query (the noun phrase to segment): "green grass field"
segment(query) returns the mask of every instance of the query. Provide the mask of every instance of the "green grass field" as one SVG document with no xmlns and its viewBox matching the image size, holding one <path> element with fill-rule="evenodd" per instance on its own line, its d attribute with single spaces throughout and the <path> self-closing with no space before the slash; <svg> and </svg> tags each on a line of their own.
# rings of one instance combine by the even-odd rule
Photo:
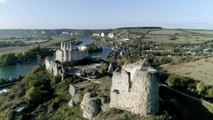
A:
<svg viewBox="0 0 213 120">
<path fill-rule="evenodd" d="M 148 29 L 114 29 L 116 30 L 112 30 L 112 34 L 113 32 L 119 39 L 122 38 L 128 38 L 132 40 L 138 39 L 141 38 L 142 35 L 146 33 L 148 33 L 146 32 L 150 30 Z"/>
<path fill-rule="evenodd" d="M 29 49 L 33 47 L 37 46 L 37 44 L 31 44 L 33 45 L 22 46 L 18 46 L 4 47 L 0 48 L 0 54 L 7 53 L 11 53 L 9 52 L 15 53 L 24 52 Z M 65 40 L 65 38 L 55 37 L 54 36 L 53 40 L 45 43 L 40 43 L 39 45 L 42 47 L 46 47 L 59 42 L 63 40 Z"/>
<path fill-rule="evenodd" d="M 177 65 L 162 65 L 163 69 L 171 73 L 175 73 L 182 76 L 190 77 L 203 82 L 207 85 L 212 85 L 213 87 L 213 57 L 209 58 L 207 58 L 195 61 L 195 62 L 182 63 Z"/>
<path fill-rule="evenodd" d="M 201 43 L 207 41 L 213 40 L 213 31 L 204 31 L 187 30 L 182 30 L 168 29 L 164 29 L 162 30 L 152 30 L 149 34 L 145 36 L 144 41 L 152 41 L 162 43 L 181 43 L 194 44 Z M 175 37 L 175 39 L 171 39 L 174 37 Z"/>
</svg>

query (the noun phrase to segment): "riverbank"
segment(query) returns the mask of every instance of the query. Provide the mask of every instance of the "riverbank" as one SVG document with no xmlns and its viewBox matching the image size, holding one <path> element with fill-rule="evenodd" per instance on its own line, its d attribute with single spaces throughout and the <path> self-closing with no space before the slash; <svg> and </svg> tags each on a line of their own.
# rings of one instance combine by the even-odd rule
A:
<svg viewBox="0 0 213 120">
<path fill-rule="evenodd" d="M 52 49 L 42 48 L 39 46 L 32 48 L 23 53 L 7 53 L 0 55 L 0 66 L 16 65 L 18 63 L 26 62 L 34 60 L 38 59 L 36 60 L 38 60 L 43 58 L 47 56 L 51 56 L 53 55 L 53 51 Z"/>
<path fill-rule="evenodd" d="M 0 90 L 1 88 L 1 87 L 6 85 L 7 84 L 13 83 L 19 81 L 25 77 L 22 76 L 20 76 L 16 78 L 14 77 L 13 77 L 6 79 L 0 79 Z"/>
<path fill-rule="evenodd" d="M 6 93 L 9 92 L 10 88 L 15 85 L 19 82 L 24 78 L 23 76 L 19 76 L 18 78 L 3 79 L 0 80 L 0 94 Z"/>
<path fill-rule="evenodd" d="M 33 54 L 29 54 L 32 52 L 28 52 L 27 55 L 31 57 L 29 58 L 34 58 L 26 62 L 22 62 L 22 64 L 8 65 L 0 67 L 0 78 L 9 79 L 7 78 L 14 77 L 23 76 L 31 70 L 34 66 L 38 65 L 37 58 L 37 53 L 39 52 L 34 52 L 37 50 L 32 50 L 34 51 Z M 92 58 L 104 58 L 109 55 L 110 51 L 111 53 L 111 48 L 106 45 L 102 42 L 101 41 L 97 41 L 97 44 L 101 46 L 103 50 L 100 52 L 91 53 L 88 55 Z M 85 45 L 93 44 L 94 40 L 87 38 L 81 38 L 80 40 L 81 42 L 82 43 L 76 46 Z M 22 56 L 23 58 L 23 54 L 19 54 L 21 58 Z M 47 56 L 51 56 L 52 54 L 51 55 L 47 55 Z M 53 58 L 55 57 L 53 54 Z M 41 52 L 40 52 L 38 53 L 43 53 Z M 45 56 L 44 56 L 42 57 L 47 57 Z"/>
</svg>

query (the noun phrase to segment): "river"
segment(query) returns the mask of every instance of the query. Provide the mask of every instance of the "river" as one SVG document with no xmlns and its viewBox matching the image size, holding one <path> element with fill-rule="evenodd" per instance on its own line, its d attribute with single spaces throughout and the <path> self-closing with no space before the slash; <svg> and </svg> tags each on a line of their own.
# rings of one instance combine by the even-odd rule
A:
<svg viewBox="0 0 213 120">
<path fill-rule="evenodd" d="M 36 60 L 31 62 L 30 63 L 20 64 L 8 66 L 0 67 L 0 78 L 4 78 L 4 79 L 12 77 L 19 77 L 20 75 L 22 76 L 26 74 L 28 72 L 35 66 L 37 65 L 37 61 Z M 110 53 L 111 52 L 111 48 L 106 45 L 102 42 L 101 41 L 97 41 L 98 44 L 102 46 L 103 50 L 102 52 L 94 53 L 90 54 L 90 57 L 98 57 L 103 58 L 107 57 Z M 92 43 L 94 41 L 92 40 L 87 38 L 83 38 L 82 41 L 83 42 L 79 45 L 87 45 Z"/>
<path fill-rule="evenodd" d="M 89 54 L 91 58 L 92 57 L 98 57 L 103 58 L 107 57 L 110 53 L 111 52 L 111 48 L 102 42 L 98 40 L 95 42 L 102 46 L 103 49 L 102 52 L 98 52 Z M 85 45 L 92 44 L 94 41 L 90 39 L 84 38 L 86 39 L 82 39 L 82 43 L 79 45 Z"/>
</svg>

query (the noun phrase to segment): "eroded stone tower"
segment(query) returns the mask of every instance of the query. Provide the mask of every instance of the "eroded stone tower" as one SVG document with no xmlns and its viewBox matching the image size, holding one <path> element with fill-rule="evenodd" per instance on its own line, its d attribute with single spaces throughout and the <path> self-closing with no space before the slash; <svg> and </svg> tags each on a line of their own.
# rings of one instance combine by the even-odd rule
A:
<svg viewBox="0 0 213 120">
<path fill-rule="evenodd" d="M 116 108 L 130 111 L 130 112 L 144 116 L 149 115 L 154 115 L 158 113 L 159 109 L 159 82 L 156 75 L 157 71 L 151 67 L 147 60 L 143 60 L 132 64 L 124 65 L 120 71 L 116 70 L 113 74 L 112 79 L 112 83 L 110 95 L 110 99 L 111 99 L 110 103 L 110 107 L 112 108 Z"/>
</svg>

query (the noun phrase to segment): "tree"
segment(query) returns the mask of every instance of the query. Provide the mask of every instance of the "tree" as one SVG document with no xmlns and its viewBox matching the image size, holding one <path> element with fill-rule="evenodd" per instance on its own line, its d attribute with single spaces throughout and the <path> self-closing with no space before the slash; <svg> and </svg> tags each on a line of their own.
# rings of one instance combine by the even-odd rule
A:
<svg viewBox="0 0 213 120">
<path fill-rule="evenodd" d="M 196 86 L 196 92 L 197 90 L 198 94 L 201 94 L 204 90 L 205 89 L 204 86 L 203 82 L 199 82 Z"/>
<path fill-rule="evenodd" d="M 16 58 L 15 53 L 7 53 L 9 54 L 4 54 L 0 56 L 0 65 L 3 66 L 8 65 L 12 65 L 16 64 L 17 60 L 17 56 Z"/>
<path fill-rule="evenodd" d="M 23 53 L 19 52 L 21 53 L 17 53 L 16 56 L 18 60 L 23 60 L 24 58 L 24 57 Z"/>
</svg>

